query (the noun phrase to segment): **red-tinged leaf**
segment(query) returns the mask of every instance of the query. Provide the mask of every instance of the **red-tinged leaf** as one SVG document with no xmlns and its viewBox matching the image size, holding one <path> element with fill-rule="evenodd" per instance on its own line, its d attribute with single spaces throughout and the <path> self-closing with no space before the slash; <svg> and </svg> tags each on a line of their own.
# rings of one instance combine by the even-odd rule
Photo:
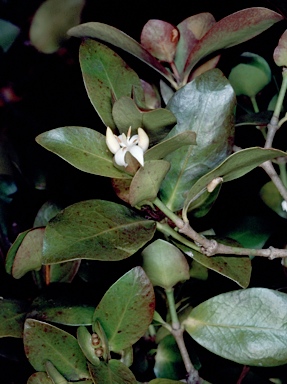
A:
<svg viewBox="0 0 287 384">
<path fill-rule="evenodd" d="M 287 29 L 282 35 L 280 39 L 279 38 L 278 46 L 275 48 L 273 56 L 276 65 L 281 66 L 287 66 Z"/>
<path fill-rule="evenodd" d="M 140 40 L 143 47 L 148 51 L 155 57 L 161 61 L 170 63 L 173 62 L 179 37 L 179 32 L 177 28 L 171 24 L 161 20 L 152 19 L 147 22 L 144 26 L 142 31 Z"/>
<path fill-rule="evenodd" d="M 46 371 L 45 364 L 48 359 L 61 374 L 69 380 L 74 381 L 90 377 L 86 366 L 86 359 L 81 350 L 75 337 L 68 333 L 58 328 L 47 323 L 38 321 L 33 319 L 27 319 L 24 328 L 24 346 L 26 355 L 29 361 L 36 371 Z"/>
<path fill-rule="evenodd" d="M 44 239 L 43 254 L 43 263 L 47 264 L 51 264 L 80 259 L 86 259 L 112 261 L 124 259 L 132 255 L 148 242 L 153 237 L 155 230 L 155 222 L 145 219 L 140 215 L 127 207 L 109 201 L 99 200 L 89 200 L 73 204 L 65 209 L 57 215 L 49 223 L 46 228 Z"/>
<path fill-rule="evenodd" d="M 198 42 L 205 34 L 216 22 L 216 21 L 212 14 L 205 12 L 207 13 L 200 13 L 187 18 L 177 25 L 177 27 L 180 33 L 180 37 L 179 41 L 177 45 L 175 59 L 175 64 L 179 73 L 181 74 L 185 66 L 188 57 L 190 53 L 194 47 Z"/>
<path fill-rule="evenodd" d="M 69 36 L 82 37 L 88 37 L 98 39 L 114 45 L 128 52 L 141 60 L 147 64 L 152 67 L 164 76 L 168 81 L 174 81 L 171 75 L 163 65 L 159 63 L 157 59 L 154 57 L 135 40 L 120 30 L 116 28 L 103 23 L 95 22 L 89 22 L 77 26 L 72 28 L 67 32 Z"/>
<path fill-rule="evenodd" d="M 144 271 L 141 267 L 135 267 L 129 271 L 114 283 L 105 294 L 94 312 L 93 321 L 93 330 L 96 331 L 95 325 L 97 321 L 101 324 L 108 340 L 110 350 L 118 352 L 133 345 L 139 338 L 143 336 L 151 322 L 154 314 L 155 300 L 153 287 L 150 281 Z"/>
<path fill-rule="evenodd" d="M 23 240 L 16 253 L 13 264 L 12 271 L 12 276 L 16 279 L 18 279 L 25 275 L 28 272 L 34 270 L 39 271 L 42 266 L 42 252 L 44 232 L 45 228 L 35 228 L 28 232 Z"/>
<path fill-rule="evenodd" d="M 183 83 L 186 83 L 191 71 L 200 60 L 210 54 L 219 50 L 237 45 L 253 38 L 269 28 L 275 23 L 283 20 L 283 16 L 269 9 L 262 7 L 251 7 L 234 13 L 222 19 L 213 26 L 196 45 L 190 54 L 184 70 L 184 74 Z"/>
</svg>

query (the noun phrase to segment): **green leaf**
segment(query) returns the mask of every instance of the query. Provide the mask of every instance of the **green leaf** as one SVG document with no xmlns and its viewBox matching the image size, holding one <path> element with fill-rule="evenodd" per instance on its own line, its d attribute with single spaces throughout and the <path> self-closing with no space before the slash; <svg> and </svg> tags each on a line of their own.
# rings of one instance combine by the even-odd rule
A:
<svg viewBox="0 0 287 384">
<path fill-rule="evenodd" d="M 35 48 L 44 53 L 53 53 L 58 50 L 63 42 L 70 37 L 65 33 L 68 29 L 80 23 L 80 18 L 82 10 L 85 4 L 85 0 L 63 0 L 59 2 L 58 0 L 45 0 L 37 10 L 33 17 L 30 28 L 29 35 L 31 43 Z"/>
<path fill-rule="evenodd" d="M 274 51 L 273 56 L 275 62 L 277 66 L 282 66 L 286 67 L 287 65 L 287 30 L 285 30 L 285 31 L 280 38 L 277 46 Z"/>
<path fill-rule="evenodd" d="M 114 102 L 112 110 L 113 119 L 120 132 L 126 134 L 127 130 L 127 127 L 132 126 L 133 129 L 140 127 L 144 129 L 148 135 L 150 140 L 150 143 L 153 144 L 163 139 L 170 130 L 170 125 L 174 125 L 176 123 L 176 119 L 172 112 L 167 109 L 160 108 L 149 110 L 140 110 L 134 101 L 129 97 L 124 97 L 124 96 Z"/>
<path fill-rule="evenodd" d="M 183 363 L 182 358 L 175 340 L 172 335 L 168 335 L 162 339 L 158 345 L 156 354 L 155 359 L 154 371 L 157 378 L 167 378 L 172 379 L 183 378 L 186 374 L 186 370 Z"/>
<path fill-rule="evenodd" d="M 86 327 L 82 326 L 77 329 L 77 339 L 80 347 L 82 351 L 91 364 L 95 365 L 99 365 L 100 361 L 99 357 L 97 357 L 95 352 L 95 348 L 92 343 L 92 336 Z"/>
<path fill-rule="evenodd" d="M 142 252 L 143 262 L 143 267 L 150 280 L 154 286 L 159 286 L 167 290 L 171 289 L 178 283 L 189 279 L 189 267 L 186 258 L 180 250 L 172 244 L 162 239 L 157 239 L 146 247 Z"/>
<path fill-rule="evenodd" d="M 81 260 L 74 260 L 74 261 L 55 264 L 50 265 L 49 270 L 49 282 L 52 283 L 68 283 L 72 282 L 78 271 L 81 263 Z"/>
<path fill-rule="evenodd" d="M 145 204 L 149 202 L 152 203 L 156 198 L 162 181 L 168 171 L 170 167 L 170 163 L 166 161 L 162 160 L 151 160 L 145 162 L 144 167 L 139 168 L 139 169 L 133 178 L 130 186 L 129 195 L 129 201 L 132 206 L 140 206 Z"/>
<path fill-rule="evenodd" d="M 56 203 L 51 201 L 47 201 L 42 205 L 38 211 L 34 220 L 33 227 L 42 227 L 46 226 L 50 219 L 51 220 L 63 207 Z"/>
<path fill-rule="evenodd" d="M 86 325 L 91 325 L 94 311 L 94 306 L 89 305 L 83 302 L 83 300 L 79 303 L 74 296 L 74 295 L 69 299 L 65 293 L 64 299 L 59 292 L 56 298 L 52 298 L 45 296 L 39 296 L 32 302 L 31 309 L 31 315 L 38 320 L 46 321 L 56 323 L 73 326 Z"/>
<path fill-rule="evenodd" d="M 250 282 L 252 267 L 250 258 L 245 256 L 229 256 L 219 255 L 212 257 L 208 257 L 200 253 L 181 244 L 177 243 L 177 246 L 187 255 L 197 262 L 206 267 L 230 279 L 238 284 L 241 288 L 247 288 Z M 233 246 L 238 246 L 238 243 L 235 244 L 235 241 L 223 239 L 215 239 L 221 242 Z"/>
<path fill-rule="evenodd" d="M 70 206 L 65 209 L 49 222 L 46 228 L 44 239 L 43 254 L 43 264 L 50 264 L 77 259 L 108 260 L 112 261 L 124 259 L 132 255 L 154 236 L 155 228 L 155 222 L 145 219 L 127 207 L 112 202 L 101 200 L 89 200 L 77 203 Z"/>
<path fill-rule="evenodd" d="M 24 323 L 28 308 L 27 302 L 17 300 L 3 299 L 3 297 L 0 301 L 0 337 L 7 337 L 22 338 L 23 334 Z"/>
<path fill-rule="evenodd" d="M 39 271 L 42 266 L 42 254 L 43 240 L 45 228 L 36 228 L 27 232 L 21 243 L 17 249 L 14 259 L 13 264 L 12 271 L 12 275 L 15 279 L 19 279 L 24 276 L 27 272 L 35 270 L 35 271 Z"/>
<path fill-rule="evenodd" d="M 182 384 L 182 381 L 178 381 L 162 378 L 158 378 L 160 379 L 154 379 L 149 382 L 149 384 Z"/>
<path fill-rule="evenodd" d="M 231 47 L 251 39 L 271 27 L 273 24 L 282 20 L 283 16 L 269 9 L 262 7 L 251 7 L 236 12 L 223 18 L 212 26 L 191 52 L 187 61 L 184 71 L 184 85 L 191 71 L 198 62 L 205 57 L 219 50 Z"/>
<path fill-rule="evenodd" d="M 250 216 L 252 215 L 234 219 L 232 217 L 231 222 L 226 222 L 224 226 L 221 230 L 221 234 L 223 232 L 224 236 L 236 240 L 242 246 L 246 248 L 254 248 L 258 249 L 263 248 L 267 241 L 274 231 L 274 227 L 267 216 Z"/>
<path fill-rule="evenodd" d="M 260 190 L 259 195 L 264 203 L 281 217 L 286 219 L 287 217 L 287 212 L 282 209 L 282 205 L 283 199 L 279 192 L 277 188 L 272 181 L 268 181 Z"/>
<path fill-rule="evenodd" d="M 207 186 L 214 180 L 219 177 L 223 179 L 222 182 L 227 182 L 243 176 L 264 162 L 279 157 L 286 157 L 287 153 L 276 149 L 266 149 L 258 147 L 254 147 L 241 150 L 232 154 L 218 166 L 214 169 L 200 178 L 191 188 L 187 194 L 183 209 L 183 215 L 186 215 L 188 209 L 190 204 L 206 191 Z"/>
<path fill-rule="evenodd" d="M 54 384 L 50 377 L 44 372 L 37 372 L 33 374 L 28 378 L 27 384 Z"/>
<path fill-rule="evenodd" d="M 154 291 L 151 283 L 141 267 L 135 267 L 125 274 L 113 284 L 105 294 L 98 305 L 94 313 L 93 322 L 99 321 L 108 339 L 110 350 L 118 352 L 131 346 L 142 337 L 151 323 L 153 318 L 155 303 Z M 93 326 L 93 330 L 96 331 L 95 326 Z"/>
<path fill-rule="evenodd" d="M 55 367 L 48 359 L 45 363 L 46 373 L 47 371 L 48 376 L 52 379 L 53 383 L 58 384 L 68 384 L 68 380 L 67 382 L 66 380 Z"/>
<path fill-rule="evenodd" d="M 20 28 L 6 20 L 0 19 L 0 28 L 1 32 L 0 37 L 0 47 L 4 50 L 2 51 L 7 52 L 16 39 L 20 32 Z"/>
<path fill-rule="evenodd" d="M 81 350 L 75 337 L 68 333 L 47 323 L 38 321 L 33 319 L 27 319 L 24 328 L 24 346 L 26 355 L 33 368 L 38 371 L 45 371 L 45 363 L 48 359 L 62 375 L 68 380 L 74 381 L 90 377 L 86 365 L 86 360 Z"/>
<path fill-rule="evenodd" d="M 173 136 L 168 138 L 155 145 L 146 151 L 144 157 L 146 161 L 151 160 L 155 160 L 162 159 L 170 153 L 183 146 L 190 145 L 196 145 L 196 134 L 191 131 L 185 131 Z"/>
<path fill-rule="evenodd" d="M 13 177 L 5 174 L 6 175 L 0 175 L 0 201 L 4 202 L 5 203 L 11 203 L 13 199 L 13 195 L 17 192 L 17 188 L 18 189 Z M 2 160 L 0 157 L 0 161 L 2 162 Z"/>
<path fill-rule="evenodd" d="M 196 133 L 196 146 L 183 147 L 176 150 L 164 158 L 171 163 L 171 167 L 162 184 L 160 192 L 161 198 L 168 208 L 174 211 L 180 210 L 183 206 L 186 195 L 191 187 L 199 177 L 208 172 L 226 158 L 231 153 L 234 133 L 234 111 L 236 99 L 233 89 L 228 81 L 219 69 L 213 69 L 199 76 L 175 93 L 167 106 L 177 118 L 177 124 L 171 131 L 167 138 L 172 137 L 182 132 L 189 131 Z"/>
<path fill-rule="evenodd" d="M 111 359 L 109 363 L 101 362 L 100 365 L 94 366 L 88 364 L 91 375 L 95 383 L 114 384 L 136 384 L 137 382 L 135 377 L 128 367 L 119 360 Z"/>
<path fill-rule="evenodd" d="M 248 52 L 241 53 L 240 60 L 239 58 L 240 63 L 233 67 L 230 73 L 228 78 L 237 96 L 241 95 L 245 95 L 251 98 L 255 97 L 262 89 L 270 83 L 272 76 L 271 70 L 266 60 L 262 57 L 256 54 Z"/>
<path fill-rule="evenodd" d="M 5 266 L 6 271 L 8 274 L 12 274 L 12 271 L 15 257 L 19 248 L 27 234 L 32 230 L 30 229 L 23 232 L 18 235 L 14 242 L 9 249 L 6 257 Z"/>
<path fill-rule="evenodd" d="M 168 80 L 172 80 L 172 76 L 162 64 L 157 60 L 146 50 L 136 41 L 129 36 L 124 33 L 116 28 L 109 25 L 97 22 L 88 22 L 72 28 L 67 32 L 69 36 L 82 37 L 87 37 L 96 38 L 102 40 L 106 42 L 114 45 L 128 52 L 141 60 L 156 70 L 164 76 Z"/>
<path fill-rule="evenodd" d="M 96 175 L 104 176 L 114 178 L 129 178 L 129 175 L 117 169 L 113 163 L 113 155 L 108 149 L 106 143 L 106 137 L 102 134 L 90 128 L 70 126 L 71 127 L 61 127 L 43 133 L 37 136 L 36 139 L 37 143 L 60 157 L 78 169 L 82 171 Z"/>
<path fill-rule="evenodd" d="M 259 366 L 275 366 L 286 364 L 287 360 L 287 295 L 284 293 L 264 288 L 252 288 L 244 290 L 239 290 L 222 294 L 214 297 L 200 304 L 191 311 L 189 316 L 184 322 L 185 328 L 191 337 L 204 347 L 217 355 L 244 365 Z"/>
<path fill-rule="evenodd" d="M 102 44 L 90 39 L 82 41 L 80 48 L 80 63 L 85 86 L 90 100 L 104 124 L 112 129 L 116 127 L 112 115 L 112 106 L 114 101 L 124 96 L 130 97 L 133 95 L 140 101 L 144 101 L 144 95 L 140 80 L 138 76 L 114 51 Z M 126 128 L 129 128 L 130 123 Z"/>
</svg>

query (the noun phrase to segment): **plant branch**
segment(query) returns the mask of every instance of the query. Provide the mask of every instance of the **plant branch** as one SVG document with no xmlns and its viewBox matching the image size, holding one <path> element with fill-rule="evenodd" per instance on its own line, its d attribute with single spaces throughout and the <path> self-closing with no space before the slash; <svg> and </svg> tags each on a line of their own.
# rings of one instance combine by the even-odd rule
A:
<svg viewBox="0 0 287 384">
<path fill-rule="evenodd" d="M 173 335 L 175 339 L 181 354 L 188 376 L 187 383 L 192 384 L 200 384 L 201 382 L 198 372 L 194 367 L 190 359 L 184 340 L 183 336 L 184 330 L 180 323 L 177 315 L 174 297 L 174 289 L 173 288 L 167 289 L 165 291 L 167 297 L 171 318 L 172 326 L 170 331 L 172 335 Z"/>
<path fill-rule="evenodd" d="M 268 175 L 276 187 L 283 199 L 287 201 L 287 191 L 285 186 L 281 179 L 274 168 L 274 167 L 271 161 L 266 161 L 268 162 L 265 162 L 260 166 Z"/>
<path fill-rule="evenodd" d="M 190 226 L 189 222 L 185 222 L 171 211 L 157 198 L 155 199 L 154 204 L 165 213 L 167 217 L 173 221 L 176 225 L 178 229 L 178 232 L 186 236 L 194 241 L 199 248 L 199 251 L 203 254 L 207 256 L 213 256 L 218 254 L 223 255 L 253 256 L 257 256 L 266 257 L 272 260 L 276 258 L 287 258 L 287 249 L 278 249 L 271 246 L 266 249 L 258 249 L 229 246 L 218 242 L 214 239 L 208 239 L 197 232 Z M 282 185 L 281 179 L 277 176 Z M 178 237 L 177 240 L 182 241 Z"/>
</svg>

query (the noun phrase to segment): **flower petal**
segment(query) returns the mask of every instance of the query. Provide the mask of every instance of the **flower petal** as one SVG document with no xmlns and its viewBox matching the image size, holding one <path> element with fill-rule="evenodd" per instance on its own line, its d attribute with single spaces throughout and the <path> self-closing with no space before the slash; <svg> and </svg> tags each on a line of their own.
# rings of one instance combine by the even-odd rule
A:
<svg viewBox="0 0 287 384">
<path fill-rule="evenodd" d="M 120 166 L 125 166 L 125 168 L 128 164 L 125 161 L 125 155 L 127 151 L 127 149 L 125 148 L 120 148 L 116 153 L 114 157 L 116 164 Z"/>
<path fill-rule="evenodd" d="M 114 154 L 120 149 L 120 145 L 117 139 L 110 128 L 111 127 L 107 127 L 106 134 L 106 143 L 107 145 L 109 150 Z"/>
<path fill-rule="evenodd" d="M 144 152 L 148 149 L 149 145 L 149 138 L 145 131 L 141 128 L 138 128 L 138 145 L 143 151 Z"/>
<path fill-rule="evenodd" d="M 142 148 L 136 145 L 129 147 L 129 151 L 134 158 L 142 165 L 140 166 L 144 166 L 144 160 L 143 153 L 144 153 Z"/>
</svg>

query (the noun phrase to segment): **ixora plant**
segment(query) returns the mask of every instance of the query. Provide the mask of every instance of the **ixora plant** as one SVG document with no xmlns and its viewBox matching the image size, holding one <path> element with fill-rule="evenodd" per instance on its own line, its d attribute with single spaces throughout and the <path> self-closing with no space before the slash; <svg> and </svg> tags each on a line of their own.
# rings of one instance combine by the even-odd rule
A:
<svg viewBox="0 0 287 384">
<path fill-rule="evenodd" d="M 287 249 L 248 247 L 231 238 L 219 239 L 213 231 L 197 233 L 189 222 L 206 215 L 216 201 L 223 183 L 237 179 L 260 166 L 270 177 L 270 182 L 261 189 L 262 200 L 280 216 L 287 218 L 286 152 L 272 147 L 274 135 L 287 118 L 280 116 L 287 85 L 287 34 L 283 34 L 274 52 L 275 63 L 282 68 L 283 79 L 271 120 L 267 121 L 257 114 L 251 114 L 248 123 L 257 126 L 265 137 L 265 147 L 239 148 L 234 141 L 235 131 L 236 95 L 249 96 L 257 113 L 256 95 L 271 81 L 270 68 L 262 57 L 248 52 L 242 55 L 242 62 L 233 68 L 228 79 L 216 66 L 222 50 L 251 39 L 281 20 L 282 16 L 266 8 L 248 8 L 230 15 L 217 22 L 209 12 L 189 17 L 176 26 L 160 20 L 149 20 L 143 28 L 140 43 L 113 27 L 97 22 L 81 24 L 67 31 L 69 35 L 82 38 L 79 55 L 83 78 L 88 95 L 105 128 L 106 135 L 89 128 L 76 126 L 60 127 L 41 134 L 35 139 L 39 144 L 80 170 L 97 176 L 110 178 L 118 202 L 96 200 L 81 201 L 62 209 L 46 205 L 36 219 L 34 227 L 19 235 L 7 254 L 6 271 L 17 279 L 31 271 L 37 283 L 72 282 L 83 260 L 97 260 L 115 262 L 139 253 L 139 265 L 129 270 L 108 289 L 96 307 L 50 302 L 38 297 L 31 304 L 5 299 L 1 300 L 1 310 L 10 321 L 2 323 L 2 336 L 22 337 L 27 358 L 36 371 L 28 380 L 29 384 L 73 383 L 130 384 L 139 382 L 131 367 L 137 357 L 133 347 L 143 336 L 154 340 L 150 353 L 156 355 L 150 384 L 164 384 L 184 382 L 191 384 L 207 383 L 200 373 L 201 366 L 186 340 L 186 336 L 216 355 L 243 365 L 265 367 L 287 364 L 287 297 L 285 293 L 265 288 L 249 288 L 253 256 L 281 258 L 283 263 L 287 255 Z M 188 299 L 197 293 L 191 291 L 184 297 L 174 294 L 208 269 L 215 271 L 238 284 L 240 289 L 215 296 L 192 308 Z M 129 52 L 157 71 L 161 78 L 158 89 L 140 78 L 112 49 L 103 42 Z M 161 293 L 166 306 L 157 306 L 155 289 Z M 182 364 L 185 369 L 167 368 L 167 360 Z M 280 175 L 275 171 L 278 164 Z"/>
</svg>

